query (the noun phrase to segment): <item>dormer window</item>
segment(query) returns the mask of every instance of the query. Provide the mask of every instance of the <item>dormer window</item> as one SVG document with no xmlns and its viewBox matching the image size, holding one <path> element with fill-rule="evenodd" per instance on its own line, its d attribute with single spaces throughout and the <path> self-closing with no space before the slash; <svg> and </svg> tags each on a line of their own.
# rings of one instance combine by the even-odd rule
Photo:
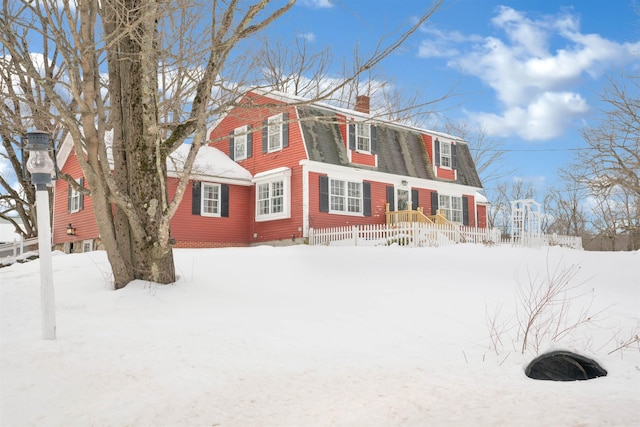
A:
<svg viewBox="0 0 640 427">
<path fill-rule="evenodd" d="M 440 148 L 440 163 L 442 167 L 452 168 L 451 155 L 451 144 L 449 143 L 441 143 Z"/>
<path fill-rule="evenodd" d="M 350 150 L 365 153 L 376 154 L 377 149 L 376 132 L 376 127 L 369 123 L 365 122 L 357 122 L 348 124 L 348 144 Z"/>
<path fill-rule="evenodd" d="M 360 151 L 371 152 L 370 143 L 371 138 L 370 135 L 371 125 L 364 123 L 356 123 L 356 149 Z"/>
<path fill-rule="evenodd" d="M 457 169 L 456 154 L 456 145 L 449 141 L 441 141 L 437 137 L 434 142 L 434 150 L 435 148 L 434 158 L 436 166 L 437 166 L 449 169 Z"/>
</svg>

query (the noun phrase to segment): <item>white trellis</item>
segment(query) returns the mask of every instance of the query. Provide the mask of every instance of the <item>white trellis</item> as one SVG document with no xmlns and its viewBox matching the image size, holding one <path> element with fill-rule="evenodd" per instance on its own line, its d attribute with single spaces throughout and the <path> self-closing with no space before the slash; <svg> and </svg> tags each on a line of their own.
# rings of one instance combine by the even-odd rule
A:
<svg viewBox="0 0 640 427">
<path fill-rule="evenodd" d="M 511 200 L 511 239 L 514 244 L 519 244 L 529 246 L 533 246 L 542 234 L 541 229 L 541 204 L 531 199 Z"/>
</svg>

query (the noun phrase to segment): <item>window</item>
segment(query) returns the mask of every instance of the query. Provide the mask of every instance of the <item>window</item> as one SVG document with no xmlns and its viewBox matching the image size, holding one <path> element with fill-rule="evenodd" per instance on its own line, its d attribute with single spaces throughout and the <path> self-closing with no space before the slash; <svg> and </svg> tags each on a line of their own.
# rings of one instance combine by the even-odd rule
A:
<svg viewBox="0 0 640 427">
<path fill-rule="evenodd" d="M 89 239 L 83 241 L 82 251 L 85 252 L 89 252 L 93 251 L 93 240 Z"/>
<path fill-rule="evenodd" d="M 449 143 L 441 143 L 440 150 L 440 165 L 443 167 L 451 168 L 452 167 L 451 154 L 451 144 Z"/>
<path fill-rule="evenodd" d="M 454 222 L 463 223 L 463 216 L 462 197 L 457 197 L 445 195 L 439 195 L 439 209 L 444 212 L 445 216 L 449 221 Z"/>
<path fill-rule="evenodd" d="M 71 213 L 77 212 L 83 209 L 83 195 L 81 192 L 77 191 L 75 187 L 69 185 L 68 192 L 68 212 Z M 81 186 L 84 186 L 84 178 L 80 178 L 75 181 Z"/>
<path fill-rule="evenodd" d="M 201 216 L 220 216 L 220 184 L 213 184 L 203 183 L 201 191 Z"/>
<path fill-rule="evenodd" d="M 362 183 L 331 179 L 329 187 L 330 187 L 330 211 L 333 212 L 360 214 L 362 213 Z"/>
<path fill-rule="evenodd" d="M 356 149 L 359 151 L 371 152 L 371 147 L 370 143 L 371 137 L 370 135 L 371 127 L 369 124 L 363 123 L 356 123 Z"/>
<path fill-rule="evenodd" d="M 229 185 L 225 184 L 218 184 L 194 181 L 192 188 L 192 215 L 215 217 L 229 217 Z"/>
<path fill-rule="evenodd" d="M 283 114 L 279 114 L 268 118 L 267 122 L 268 124 L 267 151 L 270 152 L 281 150 L 283 147 Z"/>
<path fill-rule="evenodd" d="M 283 212 L 284 208 L 284 182 L 280 180 L 278 181 L 273 181 L 261 184 L 258 185 L 258 214 L 263 215 L 278 214 Z"/>
<path fill-rule="evenodd" d="M 233 159 L 237 161 L 247 159 L 247 140 L 248 126 L 241 126 L 243 127 L 236 128 L 233 132 L 234 135 L 233 140 L 233 145 L 234 155 Z"/>
<path fill-rule="evenodd" d="M 291 172 L 289 168 L 281 168 L 265 173 L 258 174 L 253 178 L 256 185 L 256 221 L 263 221 L 286 218 L 290 218 L 290 176 Z"/>
<path fill-rule="evenodd" d="M 377 154 L 377 127 L 370 123 L 362 122 L 350 122 L 347 127 L 347 132 L 348 146 L 350 150 L 372 154 Z"/>
</svg>

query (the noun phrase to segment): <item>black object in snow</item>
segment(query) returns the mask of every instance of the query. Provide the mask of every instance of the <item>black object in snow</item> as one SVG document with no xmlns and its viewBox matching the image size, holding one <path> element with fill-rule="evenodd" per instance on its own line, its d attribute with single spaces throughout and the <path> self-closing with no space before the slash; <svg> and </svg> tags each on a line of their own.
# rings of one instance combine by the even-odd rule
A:
<svg viewBox="0 0 640 427">
<path fill-rule="evenodd" d="M 530 363 L 525 370 L 525 374 L 532 379 L 559 381 L 565 381 L 586 380 L 608 375 L 606 371 L 595 361 L 580 355 L 567 351 L 553 351 L 539 356 Z"/>
</svg>

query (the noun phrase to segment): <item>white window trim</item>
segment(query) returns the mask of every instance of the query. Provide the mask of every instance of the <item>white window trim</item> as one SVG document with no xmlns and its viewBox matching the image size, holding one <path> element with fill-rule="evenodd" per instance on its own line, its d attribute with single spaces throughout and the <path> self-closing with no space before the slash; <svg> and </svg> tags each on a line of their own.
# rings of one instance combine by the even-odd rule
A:
<svg viewBox="0 0 640 427">
<path fill-rule="evenodd" d="M 287 168 L 279 168 L 271 171 L 264 172 L 256 175 L 253 180 L 255 187 L 255 221 L 259 222 L 291 218 L 291 169 Z M 282 212 L 265 214 L 260 214 L 258 209 L 259 205 L 259 193 L 258 189 L 260 185 L 273 183 L 274 182 L 283 182 L 283 208 Z"/>
<path fill-rule="evenodd" d="M 83 253 L 85 252 L 89 252 L 94 250 L 94 243 L 93 239 L 87 239 L 82 241 L 82 249 Z M 88 246 L 86 245 L 90 245 L 90 247 L 89 251 L 87 251 L 84 249 Z"/>
<path fill-rule="evenodd" d="M 330 175 L 328 184 L 329 210 L 329 214 L 335 214 L 342 215 L 364 217 L 364 202 L 363 185 L 363 181 L 340 177 L 331 177 Z M 360 185 L 360 212 L 349 212 L 348 209 L 348 188 L 345 188 L 344 202 L 345 210 L 336 210 L 332 208 L 332 202 L 331 204 L 332 195 L 331 191 L 332 187 L 332 182 L 336 181 L 345 182 L 345 184 L 350 183 L 354 183 Z"/>
<path fill-rule="evenodd" d="M 284 130 L 283 113 L 281 113 L 276 115 L 268 117 L 267 122 L 267 152 L 270 153 L 279 151 L 283 150 L 283 142 Z M 275 127 L 279 127 L 279 143 L 277 147 L 271 148 L 271 136 L 272 128 L 277 128 Z"/>
<path fill-rule="evenodd" d="M 357 152 L 371 154 L 371 124 L 364 122 L 355 122 L 355 151 Z M 367 149 L 359 148 L 359 138 L 366 138 L 367 142 Z M 362 136 L 359 131 L 360 127 L 362 127 L 365 126 L 368 128 L 368 135 Z"/>
<path fill-rule="evenodd" d="M 200 192 L 200 212 L 201 216 L 212 217 L 221 217 L 221 202 L 222 204 L 221 195 L 221 185 L 216 183 L 216 184 L 212 183 L 202 182 L 202 186 Z M 217 187 L 217 213 L 205 212 L 205 193 L 206 195 L 205 187 Z"/>
<path fill-rule="evenodd" d="M 234 152 L 234 160 L 239 161 L 247 159 L 247 152 L 248 126 L 246 125 L 234 129 L 234 142 L 233 146 Z M 239 157 L 237 149 L 238 145 L 238 140 L 242 140 L 244 147 L 244 155 Z"/>
<path fill-rule="evenodd" d="M 71 186 L 70 189 L 71 193 L 70 197 L 71 201 L 71 208 L 69 212 L 70 213 L 75 213 L 80 211 L 80 205 L 81 193 L 74 188 L 76 187 Z M 75 181 L 79 184 L 80 184 L 80 179 L 76 179 Z"/>
<path fill-rule="evenodd" d="M 452 169 L 452 152 L 451 148 L 452 144 L 451 142 L 444 141 L 440 141 L 440 167 L 446 169 Z M 444 147 L 447 146 L 449 151 L 448 155 L 444 155 Z M 449 166 L 444 165 L 444 159 L 448 159 Z"/>
<path fill-rule="evenodd" d="M 455 196 L 447 194 L 439 194 L 438 207 L 441 210 L 445 212 L 445 216 L 450 222 L 462 224 L 464 219 L 463 216 L 463 209 L 462 202 L 463 204 L 462 196 Z M 459 199 L 460 203 L 460 209 L 453 209 L 453 199 Z M 443 207 L 442 198 L 443 197 L 449 198 L 449 203 L 450 207 L 448 208 Z M 454 220 L 452 214 L 447 214 L 447 212 L 453 213 L 454 211 L 459 212 L 460 216 L 460 220 Z"/>
</svg>

